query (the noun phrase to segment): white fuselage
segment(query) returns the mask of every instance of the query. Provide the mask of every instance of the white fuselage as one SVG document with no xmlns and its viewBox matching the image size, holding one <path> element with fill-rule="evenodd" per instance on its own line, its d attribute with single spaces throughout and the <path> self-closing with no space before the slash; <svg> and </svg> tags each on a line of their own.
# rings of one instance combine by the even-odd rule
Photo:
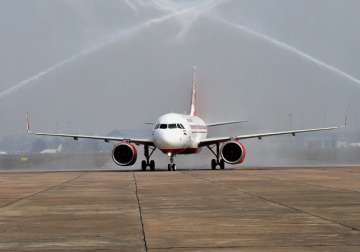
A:
<svg viewBox="0 0 360 252">
<path fill-rule="evenodd" d="M 208 132 L 206 124 L 202 119 L 196 116 L 192 116 L 172 113 L 161 116 L 157 121 L 154 126 L 153 133 L 153 140 L 156 147 L 165 153 L 169 154 L 188 154 L 195 153 L 199 151 L 199 143 L 203 140 L 207 138 L 207 134 Z"/>
</svg>

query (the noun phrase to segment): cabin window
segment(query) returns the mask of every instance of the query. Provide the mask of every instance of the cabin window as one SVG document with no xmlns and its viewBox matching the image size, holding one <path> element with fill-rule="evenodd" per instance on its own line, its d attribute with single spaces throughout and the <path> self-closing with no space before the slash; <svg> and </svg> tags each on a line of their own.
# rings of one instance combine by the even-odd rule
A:
<svg viewBox="0 0 360 252">
<path fill-rule="evenodd" d="M 161 124 L 160 127 L 160 129 L 167 129 L 167 124 Z"/>
</svg>

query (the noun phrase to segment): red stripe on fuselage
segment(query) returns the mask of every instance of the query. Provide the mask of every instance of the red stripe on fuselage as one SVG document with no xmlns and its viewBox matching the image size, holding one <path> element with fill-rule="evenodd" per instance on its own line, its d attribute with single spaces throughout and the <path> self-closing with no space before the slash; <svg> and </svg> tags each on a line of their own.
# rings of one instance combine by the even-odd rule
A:
<svg viewBox="0 0 360 252">
<path fill-rule="evenodd" d="M 190 125 L 191 129 L 200 130 L 207 130 L 207 127 L 202 125 Z"/>
</svg>

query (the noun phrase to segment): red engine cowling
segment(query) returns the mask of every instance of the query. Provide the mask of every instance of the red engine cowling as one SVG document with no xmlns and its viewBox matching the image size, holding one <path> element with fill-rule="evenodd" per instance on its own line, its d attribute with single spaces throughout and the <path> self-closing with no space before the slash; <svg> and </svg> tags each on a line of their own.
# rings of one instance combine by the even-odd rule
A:
<svg viewBox="0 0 360 252">
<path fill-rule="evenodd" d="M 131 166 L 135 164 L 137 160 L 137 151 L 136 147 L 132 144 L 128 143 L 120 143 L 114 147 L 112 154 L 112 157 L 115 163 L 120 166 Z"/>
<path fill-rule="evenodd" d="M 235 141 L 228 141 L 230 142 L 226 142 L 222 147 L 221 151 L 221 155 L 224 160 L 226 163 L 234 165 L 235 164 L 240 164 L 244 162 L 246 155 L 246 149 L 244 145 L 239 142 Z"/>
</svg>

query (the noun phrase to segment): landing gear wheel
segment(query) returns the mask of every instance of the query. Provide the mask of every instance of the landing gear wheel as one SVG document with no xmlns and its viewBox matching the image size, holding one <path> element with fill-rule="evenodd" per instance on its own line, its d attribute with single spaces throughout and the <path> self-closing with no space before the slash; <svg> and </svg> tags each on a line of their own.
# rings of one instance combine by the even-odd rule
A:
<svg viewBox="0 0 360 252">
<path fill-rule="evenodd" d="M 172 169 L 171 164 L 168 164 L 168 171 L 171 171 Z"/>
<path fill-rule="evenodd" d="M 151 171 L 155 171 L 155 161 L 153 160 L 151 160 L 149 166 Z"/>
<path fill-rule="evenodd" d="M 141 164 L 142 171 L 146 171 L 147 165 L 147 163 L 144 159 Z"/>
<path fill-rule="evenodd" d="M 149 167 L 151 171 L 155 171 L 155 161 L 153 160 L 150 161 L 150 159 L 156 149 L 156 147 L 151 147 L 148 145 L 144 145 L 144 155 L 146 160 L 143 160 L 141 164 L 141 167 L 143 171 L 146 171 L 147 167 Z"/>
<path fill-rule="evenodd" d="M 220 169 L 223 170 L 225 169 L 225 162 L 223 158 L 222 160 L 221 158 L 220 162 L 219 166 L 220 164 Z"/>
<path fill-rule="evenodd" d="M 217 161 L 214 159 L 212 159 L 211 164 L 211 168 L 212 170 L 216 170 L 217 165 Z"/>
<path fill-rule="evenodd" d="M 210 151 L 215 157 L 215 159 L 212 159 L 211 162 L 211 168 L 212 170 L 216 170 L 219 165 L 220 169 L 224 169 L 225 167 L 225 161 L 223 159 L 219 159 L 221 158 L 220 147 L 220 143 L 216 143 L 214 149 L 214 145 L 210 145 L 206 147 L 210 150 Z"/>
<path fill-rule="evenodd" d="M 172 171 L 176 171 L 177 169 L 177 168 L 176 164 L 173 164 L 172 167 Z"/>
</svg>

